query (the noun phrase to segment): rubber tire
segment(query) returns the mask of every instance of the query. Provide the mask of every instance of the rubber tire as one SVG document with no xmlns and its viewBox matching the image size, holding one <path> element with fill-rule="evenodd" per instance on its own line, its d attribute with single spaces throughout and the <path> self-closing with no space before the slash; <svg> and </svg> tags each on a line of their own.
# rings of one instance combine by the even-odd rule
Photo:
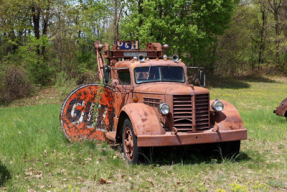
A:
<svg viewBox="0 0 287 192">
<path fill-rule="evenodd" d="M 240 140 L 238 141 L 233 141 L 220 143 L 221 155 L 225 158 L 229 158 L 227 159 L 234 158 L 239 154 L 241 141 Z"/>
<path fill-rule="evenodd" d="M 122 131 L 122 143 L 123 151 L 126 161 L 131 164 L 138 164 L 139 162 L 139 156 L 141 152 L 141 150 L 138 146 L 137 148 L 137 138 L 134 133 L 133 128 L 131 121 L 127 118 L 127 120 L 126 118 L 123 124 Z M 124 139 L 125 127 L 128 126 L 131 130 L 132 133 L 134 150 L 132 159 L 129 159 L 126 154 L 124 143 Z"/>
</svg>

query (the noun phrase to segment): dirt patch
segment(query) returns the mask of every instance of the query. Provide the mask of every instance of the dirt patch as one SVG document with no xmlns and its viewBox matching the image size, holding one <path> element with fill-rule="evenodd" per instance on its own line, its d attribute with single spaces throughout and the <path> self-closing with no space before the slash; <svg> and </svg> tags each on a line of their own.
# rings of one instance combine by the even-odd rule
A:
<svg viewBox="0 0 287 192">
<path fill-rule="evenodd" d="M 27 106 L 31 105 L 35 105 L 52 104 L 60 104 L 64 101 L 60 101 L 59 95 L 56 88 L 52 87 L 47 87 L 49 88 L 44 88 L 40 89 L 34 94 L 32 96 L 17 100 L 14 101 L 9 104 L 8 105 L 7 107 Z"/>
</svg>

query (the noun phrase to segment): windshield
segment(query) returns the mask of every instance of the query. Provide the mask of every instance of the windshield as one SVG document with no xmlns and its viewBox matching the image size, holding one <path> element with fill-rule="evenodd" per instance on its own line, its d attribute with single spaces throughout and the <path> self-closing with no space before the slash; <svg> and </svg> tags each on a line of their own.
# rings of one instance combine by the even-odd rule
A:
<svg viewBox="0 0 287 192">
<path fill-rule="evenodd" d="M 159 66 L 153 66 L 149 67 L 139 67 L 134 69 L 135 75 L 135 81 L 138 85 L 140 83 L 153 82 L 160 82 L 158 81 L 167 82 L 185 82 L 184 72 L 182 67 L 177 67 Z"/>
</svg>

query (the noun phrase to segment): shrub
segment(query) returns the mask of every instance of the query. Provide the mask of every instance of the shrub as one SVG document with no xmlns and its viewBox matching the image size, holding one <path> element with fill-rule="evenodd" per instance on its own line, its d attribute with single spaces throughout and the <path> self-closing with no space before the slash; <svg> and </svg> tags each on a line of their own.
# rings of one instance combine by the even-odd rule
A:
<svg viewBox="0 0 287 192">
<path fill-rule="evenodd" d="M 79 77 L 77 81 L 77 83 L 78 85 L 83 84 L 88 84 L 92 83 L 99 82 L 99 78 L 97 73 L 92 71 L 87 71 L 85 72 L 81 75 Z"/>
<path fill-rule="evenodd" d="M 77 87 L 76 80 L 77 79 L 69 78 L 69 76 L 63 71 L 59 72 L 56 77 L 55 87 L 56 87 L 58 92 L 60 96 L 60 99 L 61 101 L 67 97 L 71 91 Z"/>
<path fill-rule="evenodd" d="M 0 103 L 4 104 L 13 101 L 13 100 L 22 98 L 31 95 L 34 90 L 34 86 L 33 85 L 28 78 L 28 75 L 24 69 L 17 67 L 13 66 L 5 67 L 1 66 L 0 69 L 1 73 L 0 74 Z"/>
</svg>

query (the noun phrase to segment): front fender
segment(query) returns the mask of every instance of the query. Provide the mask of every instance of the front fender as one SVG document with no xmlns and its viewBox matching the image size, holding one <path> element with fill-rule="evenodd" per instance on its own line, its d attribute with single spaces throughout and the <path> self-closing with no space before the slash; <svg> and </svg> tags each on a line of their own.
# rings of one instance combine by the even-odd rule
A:
<svg viewBox="0 0 287 192">
<path fill-rule="evenodd" d="M 285 98 L 276 109 L 274 112 L 275 113 L 280 116 L 285 116 L 285 115 L 287 111 L 287 98 Z"/>
<path fill-rule="evenodd" d="M 152 135 L 165 134 L 165 132 L 159 121 L 159 120 L 153 108 L 149 106 L 142 103 L 132 103 L 125 105 L 122 109 L 121 114 L 124 113 L 128 116 L 133 126 L 133 129 L 136 136 L 141 135 Z M 118 128 L 121 129 L 121 127 Z"/>
<path fill-rule="evenodd" d="M 243 123 L 243 122 L 238 111 L 237 110 L 232 104 L 226 101 L 222 100 L 220 100 L 224 105 L 224 109 L 220 112 L 216 112 L 212 110 L 211 104 L 216 100 L 210 100 L 210 122 L 212 127 L 214 127 L 218 126 L 219 130 L 230 130 L 245 129 Z"/>
</svg>

